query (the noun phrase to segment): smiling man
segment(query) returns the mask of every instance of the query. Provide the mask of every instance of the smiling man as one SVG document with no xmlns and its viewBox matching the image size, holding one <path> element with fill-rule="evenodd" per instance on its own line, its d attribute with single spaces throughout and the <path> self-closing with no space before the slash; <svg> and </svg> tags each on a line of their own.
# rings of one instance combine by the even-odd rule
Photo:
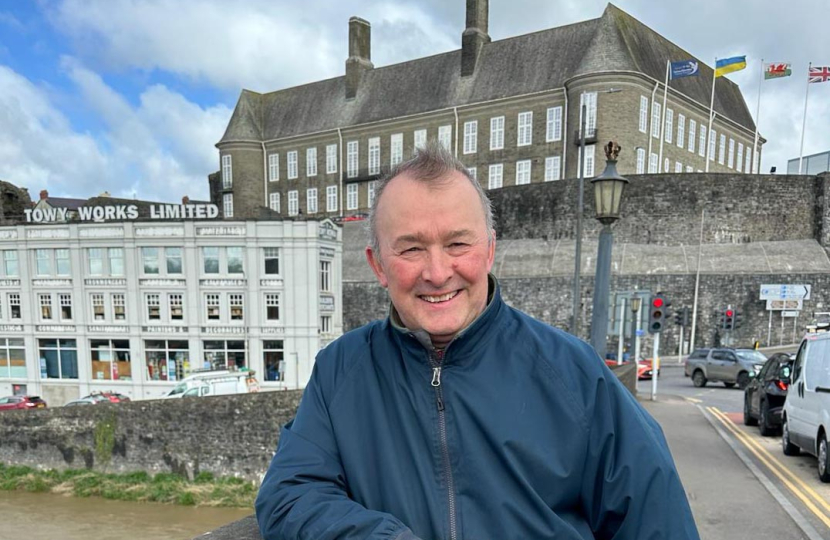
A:
<svg viewBox="0 0 830 540">
<path fill-rule="evenodd" d="M 496 243 L 490 202 L 483 190 L 456 159 L 439 145 L 431 144 L 379 181 L 369 220 L 370 245 L 366 250 L 367 260 L 391 299 L 390 316 L 347 334 L 321 351 L 295 419 L 282 429 L 279 446 L 256 500 L 257 517 L 265 540 L 381 539 L 386 540 L 476 540 L 699 539 L 688 503 L 661 430 L 587 344 L 505 305 L 491 273 Z"/>
</svg>

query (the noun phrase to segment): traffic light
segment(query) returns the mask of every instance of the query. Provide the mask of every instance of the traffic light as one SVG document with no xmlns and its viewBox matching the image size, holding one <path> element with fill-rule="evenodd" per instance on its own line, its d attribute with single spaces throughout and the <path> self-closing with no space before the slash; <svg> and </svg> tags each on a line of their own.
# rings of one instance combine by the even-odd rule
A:
<svg viewBox="0 0 830 540">
<path fill-rule="evenodd" d="M 733 329 L 737 329 L 740 328 L 742 321 L 742 315 L 740 311 L 736 309 L 734 310 Z"/>
<path fill-rule="evenodd" d="M 724 329 L 727 331 L 732 331 L 734 328 L 734 320 L 735 312 L 732 308 L 727 308 L 724 312 Z"/>
<path fill-rule="evenodd" d="M 676 325 L 685 327 L 689 325 L 690 311 L 688 307 L 683 307 L 674 314 L 674 319 Z"/>
<path fill-rule="evenodd" d="M 718 313 L 718 327 L 722 329 L 726 329 L 726 310 L 719 310 Z"/>
<path fill-rule="evenodd" d="M 663 295 L 664 294 L 658 292 L 651 298 L 649 306 L 649 322 L 648 329 L 649 333 L 655 334 L 660 333 L 665 325 L 668 307 L 670 304 Z"/>
</svg>

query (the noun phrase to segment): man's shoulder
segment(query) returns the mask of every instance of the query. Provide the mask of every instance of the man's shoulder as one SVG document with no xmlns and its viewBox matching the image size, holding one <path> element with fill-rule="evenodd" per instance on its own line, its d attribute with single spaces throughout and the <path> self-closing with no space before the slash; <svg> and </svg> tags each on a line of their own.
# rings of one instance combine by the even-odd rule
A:
<svg viewBox="0 0 830 540">
<path fill-rule="evenodd" d="M 318 352 L 315 363 L 316 368 L 320 376 L 331 384 L 337 385 L 354 368 L 371 357 L 371 345 L 374 340 L 383 339 L 386 332 L 387 320 L 377 320 L 346 333 L 330 343 Z"/>
</svg>

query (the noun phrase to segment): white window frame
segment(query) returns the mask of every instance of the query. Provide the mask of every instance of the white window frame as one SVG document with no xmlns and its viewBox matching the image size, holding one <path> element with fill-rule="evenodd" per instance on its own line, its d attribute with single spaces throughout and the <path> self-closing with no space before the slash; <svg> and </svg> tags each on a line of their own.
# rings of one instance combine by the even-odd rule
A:
<svg viewBox="0 0 830 540">
<path fill-rule="evenodd" d="M 359 187 L 357 183 L 348 183 L 347 186 L 347 200 L 346 202 L 347 210 L 357 210 L 359 206 L 358 193 L 359 195 Z"/>
<path fill-rule="evenodd" d="M 58 293 L 58 306 L 60 309 L 60 321 L 70 321 L 74 320 L 72 293 Z M 65 317 L 64 314 L 64 307 L 69 307 L 69 315 Z"/>
<path fill-rule="evenodd" d="M 677 132 L 676 143 L 679 148 L 684 148 L 685 142 L 685 122 L 686 118 L 685 115 L 679 113 L 677 121 Z"/>
<path fill-rule="evenodd" d="M 281 316 L 280 293 L 270 293 L 265 293 L 265 300 L 264 304 L 265 308 L 264 319 L 267 322 L 280 322 Z M 276 318 L 269 318 L 269 307 L 276 307 Z"/>
<path fill-rule="evenodd" d="M 279 181 L 279 153 L 272 153 L 268 155 L 269 175 L 269 182 L 275 182 Z"/>
<path fill-rule="evenodd" d="M 235 321 L 244 322 L 245 318 L 245 302 L 243 293 L 228 293 L 227 297 L 228 301 L 228 320 L 231 322 Z M 239 315 L 235 317 L 235 308 L 239 308 Z"/>
<path fill-rule="evenodd" d="M 57 248 L 54 250 L 55 266 L 55 272 L 56 276 L 71 276 L 71 254 L 69 248 Z M 62 261 L 66 263 L 66 268 L 62 269 Z"/>
<path fill-rule="evenodd" d="M 438 142 L 444 146 L 448 150 L 452 150 L 452 125 L 446 125 L 438 127 Z"/>
<path fill-rule="evenodd" d="M 38 304 L 40 309 L 39 312 L 39 320 L 44 321 L 52 321 L 56 320 L 52 295 L 51 293 L 39 293 L 38 296 L 39 300 Z M 43 308 L 48 308 L 48 318 L 43 315 L 47 313 Z"/>
<path fill-rule="evenodd" d="M 585 150 L 584 171 L 584 178 L 592 178 L 595 174 L 595 152 L 596 146 L 595 144 L 585 145 Z"/>
<path fill-rule="evenodd" d="M 278 213 L 282 212 L 281 211 L 280 206 L 280 192 L 273 192 L 269 194 L 269 205 L 270 209 Z"/>
<path fill-rule="evenodd" d="M 667 107 L 666 110 L 665 143 L 671 144 L 673 139 L 674 123 L 674 110 Z"/>
<path fill-rule="evenodd" d="M 725 134 L 721 133 L 720 135 L 719 144 L 718 163 L 722 165 L 725 163 L 726 151 L 726 138 Z"/>
<path fill-rule="evenodd" d="M 107 321 L 107 314 L 105 297 L 104 293 L 92 293 L 90 296 L 91 316 L 91 321 Z M 96 308 L 100 308 L 100 318 L 96 312 Z"/>
<path fill-rule="evenodd" d="M 499 163 L 500 164 L 493 164 L 489 165 L 488 172 L 488 189 L 497 189 L 503 187 L 503 164 Z"/>
<path fill-rule="evenodd" d="M 730 169 L 734 168 L 735 148 L 735 141 L 733 138 L 729 138 L 728 152 L 727 165 Z"/>
<path fill-rule="evenodd" d="M 693 155 L 695 151 L 696 133 L 697 125 L 696 121 L 694 119 L 690 119 L 689 122 L 688 149 Z"/>
<path fill-rule="evenodd" d="M 318 211 L 318 195 L 317 188 L 307 188 L 307 214 L 316 214 Z"/>
<path fill-rule="evenodd" d="M 287 153 L 287 179 L 298 179 L 298 151 L 294 150 Z"/>
<path fill-rule="evenodd" d="M 111 293 L 110 299 L 112 310 L 112 320 L 126 320 L 126 293 Z M 122 308 L 119 315 L 118 308 Z"/>
<path fill-rule="evenodd" d="M 717 133 L 715 129 L 711 129 L 709 135 L 709 160 L 713 162 L 716 158 L 716 149 Z"/>
<path fill-rule="evenodd" d="M 292 190 L 288 192 L 288 216 L 297 216 L 299 213 L 298 190 Z"/>
<path fill-rule="evenodd" d="M 426 144 L 427 140 L 427 130 L 425 129 L 414 130 L 413 137 L 414 142 L 413 146 L 416 150 L 424 148 Z"/>
<path fill-rule="evenodd" d="M 359 168 L 359 141 L 347 141 L 347 178 L 354 178 L 358 176 Z"/>
<path fill-rule="evenodd" d="M 368 139 L 368 175 L 376 175 L 380 174 L 380 137 L 373 137 Z"/>
<path fill-rule="evenodd" d="M 743 164 L 744 146 L 742 142 L 738 142 L 736 159 L 735 163 L 737 172 L 743 172 Z"/>
<path fill-rule="evenodd" d="M 463 154 L 472 154 L 477 152 L 477 120 L 464 122 L 464 124 Z"/>
<path fill-rule="evenodd" d="M 557 106 L 555 107 L 551 107 L 547 109 L 546 141 L 547 142 L 556 142 L 561 140 L 562 136 L 562 116 L 563 106 Z"/>
<path fill-rule="evenodd" d="M 683 166 L 681 162 L 677 161 L 675 163 L 675 167 L 674 172 L 677 173 L 682 173 L 683 171 Z"/>
<path fill-rule="evenodd" d="M 641 95 L 640 100 L 639 130 L 639 131 L 643 133 L 647 133 L 648 127 L 648 103 L 649 99 L 645 96 Z"/>
<path fill-rule="evenodd" d="M 517 145 L 518 147 L 532 145 L 532 121 L 533 111 L 526 111 L 518 113 Z"/>
<path fill-rule="evenodd" d="M 306 177 L 313 177 L 317 176 L 317 147 L 311 147 L 306 149 Z"/>
<path fill-rule="evenodd" d="M 333 174 L 338 172 L 337 162 L 338 162 L 338 144 L 331 144 L 326 146 L 326 170 L 327 174 Z"/>
<path fill-rule="evenodd" d="M 515 185 L 526 185 L 531 183 L 531 160 L 521 160 L 516 162 Z"/>
<path fill-rule="evenodd" d="M 752 159 L 753 147 L 747 145 L 746 147 L 744 172 L 747 174 L 753 174 L 752 165 L 753 164 Z"/>
<path fill-rule="evenodd" d="M 668 157 L 667 156 L 664 160 L 663 168 L 662 172 L 664 173 L 668 173 L 670 169 L 670 161 Z"/>
<path fill-rule="evenodd" d="M 707 126 L 701 123 L 699 126 L 698 145 L 698 153 L 700 157 L 706 157 L 707 139 Z"/>
<path fill-rule="evenodd" d="M 222 294 L 213 292 L 215 293 L 204 293 L 204 305 L 205 309 L 204 313 L 205 319 L 204 319 L 207 323 L 223 321 L 222 320 L 221 298 Z M 215 308 L 216 317 L 212 319 L 211 313 L 215 310 L 211 308 Z"/>
<path fill-rule="evenodd" d="M 332 292 L 332 261 L 328 260 L 321 260 L 319 262 L 319 284 L 321 292 Z"/>
<path fill-rule="evenodd" d="M 374 180 L 367 183 L 367 208 L 371 208 L 374 201 L 377 181 Z"/>
<path fill-rule="evenodd" d="M 499 150 L 504 148 L 504 128 L 505 116 L 500 116 L 498 117 L 494 117 L 490 119 L 490 150 Z"/>
<path fill-rule="evenodd" d="M 660 103 L 656 101 L 652 102 L 652 123 L 651 134 L 653 138 L 660 138 L 661 111 L 662 107 Z"/>
<path fill-rule="evenodd" d="M 645 148 L 639 147 L 636 150 L 636 174 L 645 174 L 645 166 L 646 152 Z"/>
<path fill-rule="evenodd" d="M 226 154 L 221 157 L 222 165 L 222 181 L 223 189 L 231 189 L 233 184 L 232 171 L 232 157 L 230 154 Z"/>
<path fill-rule="evenodd" d="M 337 199 L 337 188 L 336 184 L 331 186 L 327 186 L 326 191 L 326 212 L 338 212 Z"/>
<path fill-rule="evenodd" d="M 224 193 L 223 196 L 223 214 L 225 218 L 231 218 L 234 216 L 233 209 L 233 193 Z"/>
<path fill-rule="evenodd" d="M 397 133 L 390 136 L 390 165 L 393 167 L 403 161 L 403 133 Z"/>
<path fill-rule="evenodd" d="M 156 321 L 160 321 L 164 320 L 164 315 L 162 312 L 161 293 L 155 292 L 157 293 L 146 293 L 144 298 L 145 302 L 144 303 L 147 309 L 145 311 L 145 320 L 149 322 Z M 151 318 L 150 314 L 153 307 L 157 308 L 158 318 Z"/>
<path fill-rule="evenodd" d="M 550 156 L 545 158 L 545 171 L 544 180 L 545 182 L 554 181 L 560 180 L 561 172 L 561 156 Z"/>
<path fill-rule="evenodd" d="M 658 170 L 659 157 L 657 153 L 650 153 L 649 156 L 648 170 L 648 174 L 656 174 Z"/>
<path fill-rule="evenodd" d="M 3 250 L 3 263 L 4 275 L 7 277 L 19 277 L 20 272 L 18 254 L 15 249 Z"/>
</svg>

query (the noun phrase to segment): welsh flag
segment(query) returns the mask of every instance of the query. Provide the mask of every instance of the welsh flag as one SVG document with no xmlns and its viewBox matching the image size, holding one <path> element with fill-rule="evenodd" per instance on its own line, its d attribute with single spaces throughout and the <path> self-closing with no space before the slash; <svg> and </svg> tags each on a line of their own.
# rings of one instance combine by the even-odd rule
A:
<svg viewBox="0 0 830 540">
<path fill-rule="evenodd" d="M 792 75 L 791 64 L 789 63 L 769 63 L 764 65 L 764 76 L 765 80 L 787 77 Z"/>
</svg>

